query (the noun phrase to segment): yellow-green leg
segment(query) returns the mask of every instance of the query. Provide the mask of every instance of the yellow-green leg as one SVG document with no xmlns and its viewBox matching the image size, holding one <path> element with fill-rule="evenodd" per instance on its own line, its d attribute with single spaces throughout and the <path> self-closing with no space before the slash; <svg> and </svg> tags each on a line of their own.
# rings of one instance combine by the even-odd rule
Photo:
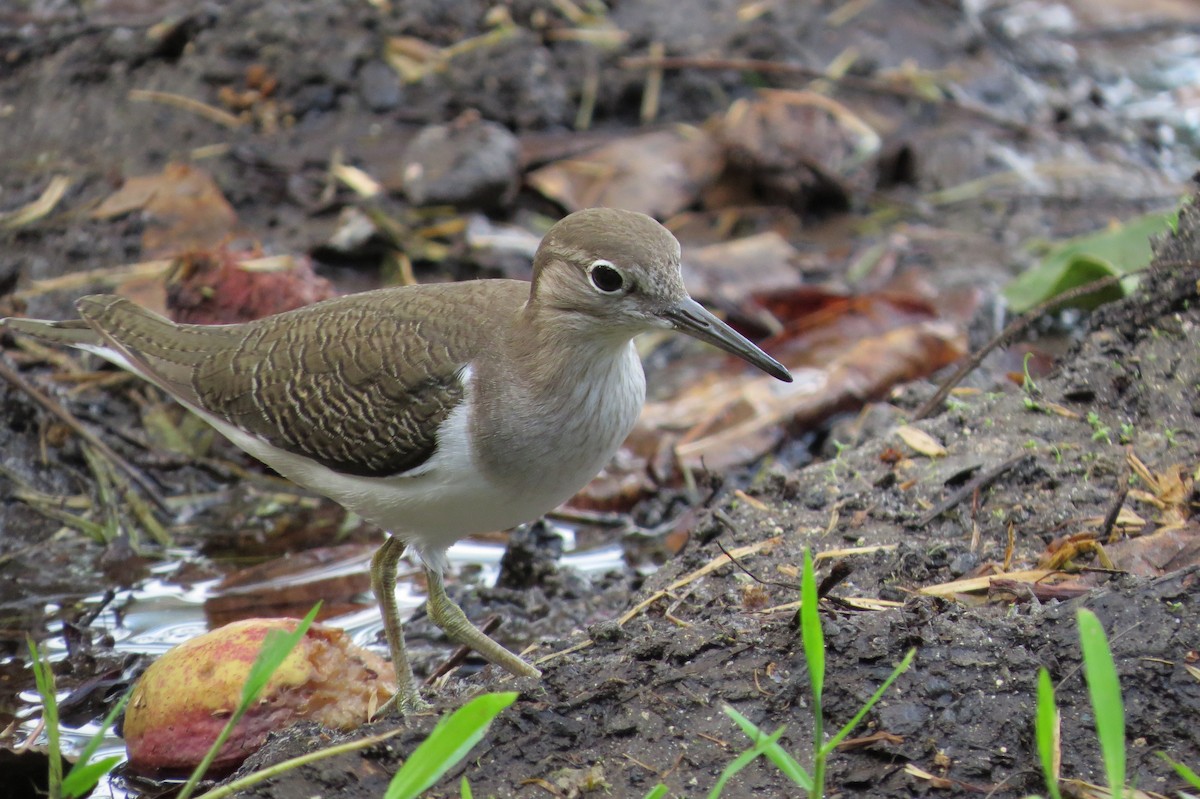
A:
<svg viewBox="0 0 1200 799">
<path fill-rule="evenodd" d="M 426 569 L 428 584 L 427 610 L 430 618 L 455 643 L 470 648 L 492 663 L 517 676 L 540 677 L 541 672 L 493 640 L 470 623 L 463 612 L 446 594 L 441 573 L 430 569 Z"/>
<path fill-rule="evenodd" d="M 395 707 L 402 715 L 416 712 L 430 707 L 420 696 L 406 652 L 402 625 L 395 596 L 395 586 L 399 559 L 403 555 L 404 543 L 389 535 L 373 557 L 371 567 L 372 588 L 380 607 L 397 683 L 397 692 L 378 710 L 378 715 L 383 715 Z"/>
</svg>

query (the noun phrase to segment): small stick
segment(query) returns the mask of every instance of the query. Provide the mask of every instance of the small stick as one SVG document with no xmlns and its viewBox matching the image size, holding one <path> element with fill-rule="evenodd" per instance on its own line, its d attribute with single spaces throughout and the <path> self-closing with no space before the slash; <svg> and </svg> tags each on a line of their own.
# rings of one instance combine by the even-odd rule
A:
<svg viewBox="0 0 1200 799">
<path fill-rule="evenodd" d="M 1113 530 L 1129 491 L 1130 467 L 1126 467 L 1117 486 L 1117 491 L 1110 503 L 1102 523 L 1099 538 L 1111 543 L 1114 541 Z"/>
<path fill-rule="evenodd" d="M 113 450 L 101 439 L 80 423 L 78 419 L 64 407 L 36 388 L 13 369 L 5 358 L 0 358 L 0 376 L 25 393 L 50 413 L 58 418 L 84 440 L 123 471 L 144 490 L 159 509 L 168 514 L 172 513 L 165 501 L 159 494 L 157 488 L 149 478 Z"/>
<path fill-rule="evenodd" d="M 241 127 L 243 123 L 238 117 L 223 110 L 206 104 L 198 100 L 185 96 L 162 91 L 135 89 L 129 91 L 128 98 L 134 102 L 154 102 L 188 111 L 216 123 L 231 129 L 235 129 Z"/>
<path fill-rule="evenodd" d="M 444 676 L 463 664 L 473 651 L 469 647 L 459 646 L 446 660 L 427 677 L 424 683 L 427 686 L 431 686 Z M 490 615 L 478 628 L 487 636 L 500 626 L 500 617 L 496 615 Z"/>
<path fill-rule="evenodd" d="M 986 356 L 1048 312 L 1062 304 L 1119 283 L 1123 279 L 1147 271 L 1151 264 L 1119 275 L 1111 275 L 1069 290 L 1040 304 L 1016 319 L 973 354 L 942 384 L 934 395 L 917 409 L 911 421 L 918 421 L 928 417 L 939 407 L 954 387 L 958 385 L 965 376 L 978 367 Z"/>
<path fill-rule="evenodd" d="M 917 519 L 916 524 L 920 526 L 925 526 L 941 515 L 988 486 L 1001 476 L 1032 457 L 1029 453 L 1023 453 L 1007 460 L 1000 464 L 982 472 L 944 501 Z"/>
</svg>

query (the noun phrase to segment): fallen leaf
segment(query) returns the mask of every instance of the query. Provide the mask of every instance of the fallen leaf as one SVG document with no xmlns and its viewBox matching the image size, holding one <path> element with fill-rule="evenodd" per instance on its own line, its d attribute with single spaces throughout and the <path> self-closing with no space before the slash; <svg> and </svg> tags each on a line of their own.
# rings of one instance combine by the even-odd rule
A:
<svg viewBox="0 0 1200 799">
<path fill-rule="evenodd" d="M 918 453 L 932 458 L 937 457 L 943 457 L 947 455 L 947 450 L 929 434 L 924 431 L 909 425 L 904 425 L 895 430 L 896 435 L 908 446 Z"/>
<path fill-rule="evenodd" d="M 1036 266 L 1018 276 L 1003 289 L 1003 294 L 1014 312 L 1022 313 L 1041 303 L 1069 290 L 1107 276 L 1127 273 L 1148 264 L 1152 255 L 1149 237 L 1166 231 L 1176 224 L 1177 212 L 1167 214 L 1153 213 L 1110 225 L 1104 230 L 1061 242 L 1051 249 Z M 1088 295 L 1069 304 L 1079 307 L 1091 308 L 1124 296 L 1128 287 L 1123 282 L 1101 292 Z"/>
<path fill-rule="evenodd" d="M 633 135 L 601 146 L 582 155 L 552 163 L 528 174 L 527 181 L 534 189 L 572 211 L 595 206 L 618 207 L 641 212 L 660 219 L 665 219 L 694 203 L 701 189 L 719 175 L 723 164 L 720 149 L 709 134 L 698 128 L 681 125 L 671 129 Z"/>
<path fill-rule="evenodd" d="M 140 211 L 146 216 L 146 226 L 142 239 L 143 252 L 150 257 L 167 257 L 188 250 L 209 248 L 220 244 L 234 231 L 237 221 L 235 212 L 211 178 L 201 170 L 186 164 L 174 162 L 167 164 L 159 174 L 128 178 L 119 190 L 107 198 L 91 213 L 92 218 L 106 220 Z"/>
</svg>

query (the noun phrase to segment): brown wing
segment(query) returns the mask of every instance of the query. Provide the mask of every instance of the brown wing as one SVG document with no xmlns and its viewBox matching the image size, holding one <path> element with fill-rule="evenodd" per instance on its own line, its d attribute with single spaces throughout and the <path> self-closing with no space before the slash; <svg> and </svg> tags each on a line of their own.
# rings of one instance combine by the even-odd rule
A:
<svg viewBox="0 0 1200 799">
<path fill-rule="evenodd" d="M 437 446 L 436 430 L 464 396 L 459 374 L 469 361 L 492 342 L 497 321 L 518 311 L 528 294 L 528 285 L 517 281 L 481 281 L 466 283 L 382 290 L 339 298 L 242 325 L 220 326 L 177 325 L 116 296 L 85 297 L 78 304 L 81 315 L 147 377 L 177 397 L 277 446 L 345 473 L 367 476 L 395 475 L 416 468 L 431 457 Z"/>
</svg>

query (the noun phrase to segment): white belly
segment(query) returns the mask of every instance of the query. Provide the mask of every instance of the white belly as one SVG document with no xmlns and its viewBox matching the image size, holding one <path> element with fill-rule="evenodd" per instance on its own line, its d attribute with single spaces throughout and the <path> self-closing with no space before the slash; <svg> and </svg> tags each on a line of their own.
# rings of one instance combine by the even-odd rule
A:
<svg viewBox="0 0 1200 799">
<path fill-rule="evenodd" d="M 614 365 L 613 381 L 581 383 L 591 388 L 579 390 L 518 439 L 523 443 L 505 454 L 505 468 L 493 474 L 486 473 L 469 438 L 471 402 L 467 402 L 451 413 L 438 431 L 438 450 L 428 462 L 402 475 L 381 478 L 346 475 L 277 448 L 202 411 L 196 411 L 236 445 L 295 482 L 323 494 L 407 542 L 428 566 L 437 570 L 445 564 L 445 549 L 464 536 L 509 528 L 533 520 L 562 504 L 586 485 L 607 464 L 634 425 L 644 399 L 644 374 L 631 347 L 627 357 Z M 463 377 L 470 385 L 469 370 Z"/>
</svg>

